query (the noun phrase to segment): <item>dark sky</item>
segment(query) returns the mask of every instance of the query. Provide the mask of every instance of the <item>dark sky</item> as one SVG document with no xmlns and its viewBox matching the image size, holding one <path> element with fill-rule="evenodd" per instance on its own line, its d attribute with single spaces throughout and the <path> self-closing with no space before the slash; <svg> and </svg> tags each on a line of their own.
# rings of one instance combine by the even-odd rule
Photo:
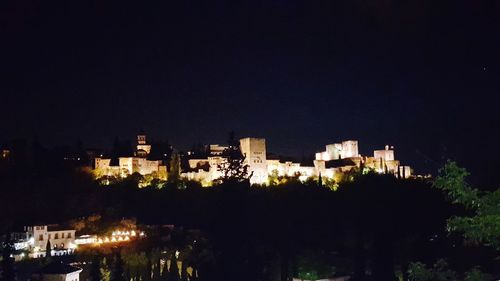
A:
<svg viewBox="0 0 500 281">
<path fill-rule="evenodd" d="M 500 0 L 440 0 L 305 1 L 285 0 L 219 1 L 128 1 L 98 0 L 80 1 L 2 0 L 0 4 L 1 44 L 0 67 L 0 142 L 19 137 L 31 138 L 36 134 L 45 145 L 73 144 L 80 137 L 87 146 L 109 146 L 115 136 L 132 139 L 141 128 L 157 139 L 167 139 L 177 147 L 186 148 L 195 143 L 225 142 L 228 131 L 234 129 L 239 136 L 266 137 L 270 151 L 299 156 L 313 154 L 326 144 L 345 139 L 359 139 L 363 155 L 388 143 L 395 146 L 398 158 L 424 172 L 433 171 L 447 158 L 457 159 L 474 173 L 487 177 L 496 171 L 500 161 L 500 143 L 498 139 L 500 79 Z"/>
</svg>

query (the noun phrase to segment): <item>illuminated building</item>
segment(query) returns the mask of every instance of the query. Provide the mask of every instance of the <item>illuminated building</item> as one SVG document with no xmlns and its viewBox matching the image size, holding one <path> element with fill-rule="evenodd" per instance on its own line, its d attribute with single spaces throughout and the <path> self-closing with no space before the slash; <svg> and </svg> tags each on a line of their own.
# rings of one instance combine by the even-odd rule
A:
<svg viewBox="0 0 500 281">
<path fill-rule="evenodd" d="M 244 138 L 240 140 L 240 148 L 242 153 L 245 157 L 245 164 L 248 165 L 248 172 L 250 176 L 251 174 L 250 181 L 251 184 L 263 184 L 267 182 L 268 178 L 268 174 L 266 154 L 266 144 L 265 139 L 261 138 Z"/>
<path fill-rule="evenodd" d="M 16 240 L 20 242 L 26 241 L 26 249 L 32 252 L 29 256 L 36 258 L 46 256 L 46 247 L 49 240 L 52 248 L 52 254 L 56 255 L 60 255 L 72 253 L 76 246 L 75 241 L 75 230 L 67 227 L 63 227 L 59 225 L 39 225 L 37 226 L 28 226 L 24 227 L 24 232 L 17 234 L 24 236 L 23 239 Z"/>
<path fill-rule="evenodd" d="M 297 177 L 303 181 L 309 178 L 317 178 L 320 174 L 324 178 L 335 179 L 355 168 L 365 167 L 379 173 L 384 173 L 396 175 L 407 178 L 411 176 L 413 171 L 409 166 L 401 166 L 399 161 L 395 159 L 393 147 L 386 146 L 384 150 L 374 150 L 373 157 L 359 155 L 359 144 L 357 140 L 349 140 L 339 143 L 327 144 L 324 151 L 315 154 L 315 160 L 310 163 L 302 163 L 297 161 L 285 160 L 279 158 L 267 158 L 266 143 L 265 139 L 259 138 L 244 138 L 240 140 L 240 149 L 243 155 L 246 157 L 245 162 L 249 167 L 248 171 L 252 176 L 250 179 L 251 184 L 267 184 L 269 176 L 273 175 L 281 177 Z M 186 179 L 209 183 L 219 178 L 221 175 L 217 168 L 224 160 L 222 153 L 216 154 L 211 153 L 207 158 L 189 159 L 189 169 L 180 175 Z M 210 147 L 221 147 L 217 145 L 210 145 Z"/>
<path fill-rule="evenodd" d="M 137 146 L 133 157 L 118 157 L 118 165 L 111 165 L 112 159 L 110 158 L 96 157 L 94 161 L 96 174 L 98 174 L 98 177 L 105 176 L 126 177 L 134 173 L 138 173 L 142 175 L 147 175 L 152 174 L 161 179 L 166 179 L 166 175 L 167 171 L 166 167 L 161 160 L 149 160 L 148 157 L 151 152 L 151 145 L 147 143 L 147 139 L 145 134 L 142 133 L 137 136 Z"/>
<path fill-rule="evenodd" d="M 326 145 L 326 150 L 322 152 L 318 152 L 315 156 L 316 160 L 322 160 L 326 161 L 342 159 L 355 157 L 359 157 L 358 148 L 358 140 L 348 140 L 341 143 L 337 143 Z"/>
<path fill-rule="evenodd" d="M 314 159 L 308 163 L 272 157 L 268 158 L 268 153 L 266 147 L 266 140 L 262 138 L 247 137 L 239 140 L 240 149 L 245 158 L 245 163 L 248 167 L 249 179 L 251 184 L 267 184 L 270 175 L 282 177 L 298 177 L 301 181 L 310 178 L 316 178 L 320 175 L 324 178 L 335 179 L 355 168 L 365 167 L 379 173 L 387 173 L 407 178 L 412 176 L 413 170 L 408 166 L 402 166 L 399 161 L 395 159 L 394 147 L 388 146 L 381 150 L 375 150 L 372 156 L 364 156 L 359 153 L 359 142 L 355 140 L 348 140 L 336 143 L 327 144 L 324 151 L 316 153 Z M 137 143 L 134 156 L 118 157 L 118 165 L 112 165 L 112 159 L 104 157 L 95 157 L 95 171 L 97 177 L 106 176 L 125 177 L 134 173 L 138 173 L 142 175 L 152 175 L 157 178 L 165 180 L 167 172 L 165 160 L 150 160 L 149 157 L 153 148 L 147 141 L 146 135 L 142 133 L 137 136 Z M 218 167 L 225 162 L 224 151 L 229 147 L 222 145 L 216 144 L 204 145 L 187 152 L 183 157 L 187 158 L 182 167 L 181 178 L 201 182 L 203 186 L 209 186 L 223 175 Z"/>
</svg>

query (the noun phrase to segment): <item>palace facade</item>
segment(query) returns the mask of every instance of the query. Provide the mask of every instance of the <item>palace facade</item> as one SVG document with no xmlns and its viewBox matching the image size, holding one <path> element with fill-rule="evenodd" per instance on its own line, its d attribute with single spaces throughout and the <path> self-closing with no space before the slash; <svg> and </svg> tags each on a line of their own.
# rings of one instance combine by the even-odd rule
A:
<svg viewBox="0 0 500 281">
<path fill-rule="evenodd" d="M 280 158 L 268 153 L 266 146 L 266 140 L 262 138 L 247 137 L 239 140 L 240 149 L 245 158 L 245 162 L 248 166 L 251 184 L 267 184 L 270 176 L 287 177 L 297 177 L 303 181 L 312 177 L 321 177 L 329 179 L 336 179 L 354 168 L 364 168 L 373 170 L 379 173 L 391 174 L 406 178 L 411 177 L 413 173 L 411 167 L 403 165 L 395 157 L 394 147 L 387 145 L 382 149 L 373 151 L 373 155 L 364 156 L 359 153 L 359 144 L 357 140 L 349 140 L 326 145 L 325 150 L 316 153 L 313 161 L 309 163 Z M 151 145 L 147 143 L 146 135 L 142 134 L 137 136 L 137 143 L 134 156 L 128 157 L 119 157 L 117 165 L 112 165 L 112 159 L 99 157 L 95 159 L 95 169 L 98 175 L 125 177 L 134 173 L 138 173 L 142 175 L 150 175 L 165 180 L 167 176 L 167 162 L 160 160 L 149 160 L 148 157 L 151 151 Z M 182 178 L 201 182 L 204 185 L 209 185 L 222 176 L 218 168 L 226 159 L 223 153 L 227 146 L 216 144 L 205 145 L 205 153 L 200 155 L 190 151 L 185 155 L 183 155 L 185 164 L 181 173 Z"/>
</svg>

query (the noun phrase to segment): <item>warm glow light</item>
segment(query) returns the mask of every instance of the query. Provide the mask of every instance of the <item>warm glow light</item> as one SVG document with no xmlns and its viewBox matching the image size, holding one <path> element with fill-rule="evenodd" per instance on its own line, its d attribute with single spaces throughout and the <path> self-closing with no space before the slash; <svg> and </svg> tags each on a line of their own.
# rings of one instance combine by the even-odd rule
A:
<svg viewBox="0 0 500 281">
<path fill-rule="evenodd" d="M 131 236 L 135 237 L 133 236 L 136 236 L 136 232 L 133 230 L 132 229 Z"/>
<path fill-rule="evenodd" d="M 117 241 L 115 237 L 112 237 L 111 242 L 116 242 Z"/>
<path fill-rule="evenodd" d="M 104 242 L 110 242 L 110 239 L 107 237 L 105 237 Z"/>
</svg>

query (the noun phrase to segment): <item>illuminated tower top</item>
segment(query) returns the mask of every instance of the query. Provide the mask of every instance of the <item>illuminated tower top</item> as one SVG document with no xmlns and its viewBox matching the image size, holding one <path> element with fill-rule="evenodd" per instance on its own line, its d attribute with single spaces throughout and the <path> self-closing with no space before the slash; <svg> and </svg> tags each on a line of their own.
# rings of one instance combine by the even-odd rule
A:
<svg viewBox="0 0 500 281">
<path fill-rule="evenodd" d="M 137 135 L 137 143 L 140 145 L 145 145 L 146 143 L 146 135 L 144 134 L 141 134 Z"/>
<path fill-rule="evenodd" d="M 137 135 L 137 150 L 136 155 L 140 157 L 147 157 L 149 154 L 151 150 L 151 145 L 147 144 L 146 134 L 142 132 Z"/>
</svg>

